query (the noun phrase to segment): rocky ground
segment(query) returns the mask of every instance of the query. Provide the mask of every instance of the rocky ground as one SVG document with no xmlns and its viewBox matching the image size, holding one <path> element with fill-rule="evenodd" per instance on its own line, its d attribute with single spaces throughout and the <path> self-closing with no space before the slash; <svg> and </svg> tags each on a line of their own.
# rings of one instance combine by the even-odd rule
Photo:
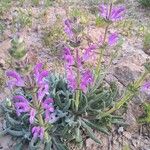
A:
<svg viewBox="0 0 150 150">
<path fill-rule="evenodd" d="M 7 50 L 12 46 L 10 42 L 12 38 L 16 33 L 20 35 L 24 38 L 27 48 L 30 51 L 33 61 L 37 62 L 37 59 L 47 63 L 47 67 L 51 70 L 57 70 L 57 72 L 62 72 L 62 67 L 63 65 L 61 57 L 61 50 L 55 56 L 51 48 L 45 47 L 42 42 L 43 32 L 44 29 L 54 25 L 57 19 L 58 15 L 64 19 L 67 15 L 65 4 L 61 5 L 55 4 L 55 6 L 48 7 L 46 10 L 42 6 L 36 7 L 28 7 L 28 3 L 21 7 L 26 10 L 28 8 L 32 12 L 33 18 L 33 22 L 31 27 L 25 27 L 18 31 L 13 31 L 12 19 L 15 14 L 16 6 L 12 6 L 10 10 L 6 13 L 3 19 L 4 23 L 6 24 L 6 28 L 3 34 L 4 35 L 0 35 L 0 81 L 1 85 L 0 94 L 0 98 L 1 100 L 8 96 L 9 96 L 9 91 L 5 85 L 3 80 L 4 76 L 4 71 L 8 69 L 10 66 L 8 62 L 8 54 Z M 121 93 L 129 83 L 133 81 L 143 72 L 143 68 L 142 64 L 149 58 L 149 50 L 144 51 L 143 44 L 143 39 L 144 33 L 150 30 L 150 10 L 141 7 L 136 0 L 124 0 L 127 9 L 126 14 L 126 24 L 120 24 L 115 28 L 110 29 L 110 33 L 114 30 L 119 31 L 124 41 L 118 57 L 113 63 L 110 74 L 107 75 L 106 80 L 108 82 L 112 81 L 116 81 L 119 87 Z M 97 133 L 97 135 L 103 143 L 102 145 L 98 145 L 94 143 L 91 139 L 86 139 L 86 146 L 85 150 L 129 150 L 129 148 L 132 150 L 150 150 L 150 127 L 147 125 L 139 125 L 137 122 L 137 118 L 142 115 L 142 111 L 141 104 L 145 101 L 149 101 L 150 97 L 141 94 L 140 96 L 136 97 L 133 101 L 129 103 L 128 109 L 125 110 L 124 117 L 125 121 L 128 125 L 127 127 L 121 126 L 117 127 L 113 127 L 112 132 L 109 136 Z M 14 142 L 11 137 L 7 136 L 0 139 L 0 149 L 6 150 L 10 150 Z M 91 23 L 87 28 L 90 32 L 91 37 L 96 39 L 103 31 L 103 29 L 96 27 L 93 23 L 91 18 Z M 89 8 L 89 5 L 86 5 L 87 1 L 83 1 L 84 5 L 82 5 L 77 1 L 71 2 L 70 0 L 69 5 L 74 5 Z M 45 13 L 44 17 L 39 18 L 40 11 L 41 12 Z M 93 21 L 95 16 L 91 14 Z M 72 150 L 79 149 L 74 147 L 73 147 Z M 0 128 L 2 128 L 2 124 L 0 122 Z M 1 118 L 2 123 L 3 118 Z"/>
</svg>

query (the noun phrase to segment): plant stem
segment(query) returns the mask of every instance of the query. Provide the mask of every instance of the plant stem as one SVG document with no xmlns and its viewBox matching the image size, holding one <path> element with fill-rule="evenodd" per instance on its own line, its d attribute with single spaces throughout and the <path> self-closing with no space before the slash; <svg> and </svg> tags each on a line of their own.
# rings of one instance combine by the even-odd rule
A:
<svg viewBox="0 0 150 150">
<path fill-rule="evenodd" d="M 109 115 L 115 111 L 119 109 L 128 101 L 136 94 L 132 91 L 130 91 L 128 90 L 123 98 L 118 102 L 117 102 L 115 106 L 106 112 L 102 115 L 103 117 Z M 149 73 L 146 71 L 145 71 L 143 75 L 139 78 L 140 79 L 136 81 L 133 85 L 134 89 L 138 89 L 146 77 Z"/>
<path fill-rule="evenodd" d="M 105 29 L 103 40 L 102 44 L 103 46 L 100 51 L 99 59 L 98 60 L 98 64 L 96 70 L 96 75 L 95 82 L 97 82 L 97 80 L 99 77 L 100 72 L 101 68 L 101 64 L 103 56 L 104 51 L 105 49 L 104 50 L 106 40 L 107 34 L 109 27 L 110 23 L 108 23 Z M 110 4 L 110 6 L 108 14 L 108 20 L 111 14 L 113 3 L 112 1 Z"/>
<path fill-rule="evenodd" d="M 37 98 L 36 93 L 34 93 L 33 102 L 33 103 L 35 107 L 38 112 L 37 116 L 39 123 L 40 126 L 44 127 L 45 130 L 45 128 L 45 124 L 42 116 L 39 111 L 41 109 L 38 107 L 42 106 L 37 102 L 37 100 L 36 96 Z M 48 139 L 48 133 L 46 131 L 44 132 L 45 136 L 45 140 L 47 141 Z"/>
<path fill-rule="evenodd" d="M 96 71 L 95 83 L 96 81 L 97 83 L 97 80 L 99 77 L 100 72 L 101 68 L 101 64 L 103 56 L 104 50 L 106 50 L 102 47 L 100 50 L 100 53 L 97 66 Z M 104 46 L 106 39 L 107 34 L 109 26 L 109 24 L 108 24 L 105 29 L 105 31 L 102 45 Z"/>
<path fill-rule="evenodd" d="M 81 80 L 79 66 L 79 59 L 78 61 L 79 57 L 78 50 L 76 50 L 76 66 L 77 72 L 77 76 L 76 81 L 77 79 L 77 85 L 76 96 L 75 103 L 76 111 L 78 111 L 79 104 L 80 102 L 80 80 Z"/>
</svg>

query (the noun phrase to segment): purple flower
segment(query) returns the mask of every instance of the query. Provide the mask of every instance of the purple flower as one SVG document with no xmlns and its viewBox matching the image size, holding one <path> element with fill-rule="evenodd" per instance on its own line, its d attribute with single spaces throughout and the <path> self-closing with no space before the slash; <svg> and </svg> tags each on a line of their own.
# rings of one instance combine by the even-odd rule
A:
<svg viewBox="0 0 150 150">
<path fill-rule="evenodd" d="M 111 15 L 110 16 L 110 20 L 113 21 L 118 21 L 122 20 L 123 16 L 125 12 L 125 7 L 123 6 L 119 6 L 121 7 L 116 7 L 112 8 Z"/>
<path fill-rule="evenodd" d="M 64 49 L 64 58 L 66 62 L 66 65 L 69 66 L 73 65 L 74 63 L 74 59 L 71 53 L 70 48 L 66 47 Z"/>
<path fill-rule="evenodd" d="M 50 113 L 50 112 L 46 110 L 45 113 L 45 120 L 50 123 L 52 123 L 56 122 L 59 118 L 60 117 L 56 117 L 56 113 L 54 112 L 55 113 Z"/>
<path fill-rule="evenodd" d="M 54 108 L 53 103 L 54 102 L 52 98 L 47 98 L 49 99 L 45 99 L 43 103 L 43 108 L 49 111 L 50 112 L 54 112 Z"/>
<path fill-rule="evenodd" d="M 40 138 L 40 140 L 43 140 L 44 138 L 44 128 L 39 126 L 36 126 L 32 128 L 32 132 L 34 140 L 35 139 Z"/>
<path fill-rule="evenodd" d="M 12 78 L 8 81 L 7 85 L 8 83 L 8 85 L 11 89 L 15 86 L 19 87 L 23 87 L 24 86 L 24 82 L 20 75 L 21 74 L 16 73 L 18 72 L 12 71 L 7 71 L 6 74 L 9 78 Z"/>
<path fill-rule="evenodd" d="M 68 19 L 67 18 L 64 22 L 64 29 L 65 33 L 69 36 L 68 37 L 72 39 L 74 35 L 72 28 L 72 21 Z"/>
<path fill-rule="evenodd" d="M 42 85 L 44 82 L 45 77 L 49 76 L 48 75 L 48 71 L 45 70 L 43 71 L 39 74 L 38 81 L 37 80 L 38 85 Z"/>
<path fill-rule="evenodd" d="M 29 103 L 27 99 L 20 95 L 16 95 L 18 96 L 14 96 L 13 98 L 15 105 L 14 103 L 15 106 L 17 115 L 20 116 L 21 114 L 22 113 L 31 111 L 30 110 L 30 108 Z"/>
<path fill-rule="evenodd" d="M 68 28 L 72 28 L 72 23 L 73 23 L 70 19 L 66 19 L 64 22 L 64 23 Z"/>
<path fill-rule="evenodd" d="M 66 27 L 65 26 L 64 30 L 66 34 L 67 34 L 70 39 L 72 39 L 74 35 L 74 34 L 70 28 Z"/>
<path fill-rule="evenodd" d="M 104 19 L 108 19 L 109 13 L 109 6 L 107 5 L 102 4 L 98 6 L 100 7 L 99 8 L 100 16 L 104 18 Z"/>
<path fill-rule="evenodd" d="M 117 43 L 119 39 L 119 38 L 117 33 L 112 33 L 109 37 L 108 41 L 108 45 L 111 46 L 115 46 Z"/>
<path fill-rule="evenodd" d="M 42 105 L 45 110 L 45 120 L 50 123 L 53 123 L 56 119 L 53 114 L 54 114 L 54 109 L 53 102 L 54 102 L 52 98 L 49 98 L 45 100 Z"/>
<path fill-rule="evenodd" d="M 43 84 L 43 86 L 42 84 L 38 90 L 38 100 L 41 102 L 46 95 L 48 94 L 49 90 L 49 85 L 47 84 Z"/>
<path fill-rule="evenodd" d="M 36 113 L 36 110 L 32 108 L 31 108 L 30 112 L 30 116 L 29 120 L 30 124 L 33 124 L 34 122 L 35 117 Z"/>
<path fill-rule="evenodd" d="M 38 86 L 42 86 L 40 85 L 45 84 L 45 80 L 44 80 L 48 75 L 48 71 L 41 69 L 43 68 L 43 64 L 40 63 L 36 65 L 34 69 L 34 75 Z"/>
<path fill-rule="evenodd" d="M 112 22 L 122 20 L 125 10 L 125 7 L 121 6 L 113 7 L 112 8 L 110 13 L 110 6 L 109 5 L 101 4 L 103 5 L 99 5 L 99 10 L 101 18 L 102 16 L 105 20 L 114 21 Z"/>
<path fill-rule="evenodd" d="M 82 77 L 80 87 L 84 93 L 86 93 L 88 85 L 94 82 L 94 78 L 93 75 L 90 70 L 86 70 L 82 75 Z"/>
<path fill-rule="evenodd" d="M 37 63 L 39 64 L 36 64 L 34 68 L 34 72 L 35 78 L 38 78 L 39 75 L 42 70 L 43 66 L 43 64 L 41 63 Z"/>
<path fill-rule="evenodd" d="M 77 87 L 76 77 L 72 69 L 73 68 L 67 68 L 66 71 L 68 84 L 69 88 L 74 91 Z"/>
<path fill-rule="evenodd" d="M 22 113 L 29 112 L 29 105 L 28 107 L 27 103 L 20 102 L 16 102 L 15 105 L 17 115 L 20 116 L 21 114 Z"/>
<path fill-rule="evenodd" d="M 146 82 L 141 88 L 141 91 L 144 92 L 146 92 L 150 94 L 150 81 Z"/>
<path fill-rule="evenodd" d="M 85 61 L 89 59 L 93 54 L 93 52 L 96 48 L 96 45 L 92 44 L 90 45 L 89 46 L 89 47 L 85 49 L 85 51 L 82 57 L 82 60 Z"/>
</svg>

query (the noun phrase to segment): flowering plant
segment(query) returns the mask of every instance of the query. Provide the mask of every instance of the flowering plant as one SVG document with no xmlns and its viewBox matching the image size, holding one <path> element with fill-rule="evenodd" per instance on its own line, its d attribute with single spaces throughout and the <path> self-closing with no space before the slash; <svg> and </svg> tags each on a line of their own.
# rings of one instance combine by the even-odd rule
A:
<svg viewBox="0 0 150 150">
<path fill-rule="evenodd" d="M 64 132 L 66 133 L 65 137 L 69 137 L 68 140 L 74 140 L 78 143 L 82 145 L 83 141 L 84 133 L 95 141 L 95 142 L 100 143 L 100 142 L 93 133 L 93 129 L 95 129 L 108 134 L 110 125 L 115 124 L 123 124 L 121 117 L 114 115 L 113 113 L 120 108 L 133 97 L 137 93 L 138 89 L 149 72 L 146 68 L 144 74 L 140 78 L 140 79 L 129 85 L 127 89 L 121 99 L 116 102 L 117 94 L 118 89 L 114 83 L 110 84 L 108 87 L 103 79 L 104 79 L 107 72 L 110 67 L 115 56 L 116 52 L 113 54 L 106 68 L 102 63 L 103 55 L 105 50 L 108 46 L 112 47 L 116 46 L 119 42 L 119 36 L 116 32 L 108 35 L 109 28 L 113 23 L 122 19 L 125 11 L 125 8 L 122 6 L 119 7 L 113 6 L 113 2 L 108 5 L 103 4 L 99 6 L 99 14 L 107 23 L 103 38 L 102 35 L 97 43 L 90 42 L 87 49 L 82 50 L 80 46 L 81 40 L 81 34 L 77 32 L 76 25 L 74 25 L 74 21 L 70 19 L 65 20 L 64 24 L 65 28 L 65 31 L 69 38 L 69 42 L 64 49 L 64 53 L 65 67 L 68 87 L 73 93 L 70 101 L 70 107 L 68 110 L 68 116 L 64 117 L 63 124 Z M 91 70 L 87 67 L 86 63 L 92 58 L 96 59 L 98 63 Z M 64 97 L 62 98 L 57 98 L 63 101 Z M 71 44 L 74 43 L 74 45 Z"/>
<path fill-rule="evenodd" d="M 65 64 L 64 64 L 66 73 L 65 76 L 61 77 L 57 75 L 53 75 L 46 70 L 43 69 L 43 64 L 38 63 L 30 73 L 23 77 L 15 71 L 10 70 L 5 73 L 9 79 L 7 84 L 12 93 L 12 97 L 3 101 L 2 106 L 6 119 L 4 130 L 1 134 L 10 134 L 19 138 L 16 147 L 20 146 L 21 150 L 24 143 L 29 142 L 29 149 L 42 149 L 67 150 L 67 145 L 69 141 L 74 141 L 83 147 L 84 140 L 88 137 L 92 138 L 96 143 L 101 143 L 99 139 L 97 139 L 93 131 L 94 130 L 100 131 L 106 134 L 109 134 L 110 126 L 113 124 L 124 124 L 121 117 L 113 114 L 117 110 L 123 106 L 127 102 L 137 93 L 141 84 L 150 71 L 148 62 L 145 66 L 145 72 L 138 80 L 128 86 L 128 87 L 121 99 L 117 100 L 118 89 L 114 83 L 108 84 L 103 80 L 115 57 L 115 53 L 114 52 L 106 68 L 102 63 L 103 55 L 108 45 L 112 48 L 118 44 L 119 36 L 116 32 L 108 35 L 108 30 L 111 24 L 122 19 L 125 9 L 124 7 L 114 7 L 112 2 L 110 5 L 99 5 L 99 14 L 107 23 L 103 38 L 101 35 L 98 42 L 90 42 L 86 49 L 82 49 L 80 45 L 82 41 L 82 37 L 81 32 L 83 28 L 78 23 L 77 19 L 66 19 L 64 22 L 64 29 L 68 37 L 68 41 L 64 48 L 64 57 Z M 98 62 L 90 68 L 88 66 L 88 62 L 92 59 Z M 150 84 L 147 84 L 143 87 L 148 88 Z"/>
<path fill-rule="evenodd" d="M 12 92 L 12 97 L 3 102 L 2 106 L 2 110 L 4 111 L 6 118 L 6 122 L 5 129 L 2 134 L 6 134 L 7 133 L 17 137 L 21 137 L 22 138 L 18 139 L 18 143 L 21 149 L 25 142 L 30 142 L 30 149 L 40 148 L 42 143 L 45 143 L 44 147 L 49 149 L 56 144 L 52 143 L 52 141 L 59 140 L 54 136 L 54 132 L 55 128 L 53 126 L 60 118 L 64 116 L 64 114 L 56 108 L 55 108 L 54 104 L 54 100 L 51 95 L 51 92 L 49 92 L 51 85 L 51 83 L 47 80 L 49 73 L 48 71 L 43 69 L 43 65 L 40 63 L 35 66 L 33 71 L 33 75 L 27 76 L 23 78 L 20 74 L 15 71 L 10 70 L 6 72 L 6 75 L 9 79 L 7 83 L 8 86 Z M 64 145 L 59 142 L 59 145 L 63 146 Z"/>
</svg>

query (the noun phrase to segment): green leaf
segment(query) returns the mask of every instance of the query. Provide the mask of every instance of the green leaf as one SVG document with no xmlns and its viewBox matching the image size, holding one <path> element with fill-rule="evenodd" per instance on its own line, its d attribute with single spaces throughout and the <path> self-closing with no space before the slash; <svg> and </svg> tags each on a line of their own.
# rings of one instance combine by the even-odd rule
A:
<svg viewBox="0 0 150 150">
<path fill-rule="evenodd" d="M 1 103 L 1 106 L 4 112 L 13 113 L 13 111 L 11 107 L 9 108 L 8 109 L 4 101 Z"/>
<path fill-rule="evenodd" d="M 11 124 L 14 126 L 15 125 L 20 125 L 22 123 L 19 121 L 17 121 L 11 117 L 10 116 L 7 112 L 6 117 L 6 118 L 9 122 Z"/>
<path fill-rule="evenodd" d="M 22 131 L 17 131 L 9 129 L 7 129 L 7 131 L 10 135 L 18 137 L 23 136 L 24 136 L 24 132 Z"/>
<path fill-rule="evenodd" d="M 53 138 L 53 141 L 55 146 L 57 150 L 69 150 L 66 145 L 61 142 L 58 138 L 56 139 L 57 138 Z"/>
<path fill-rule="evenodd" d="M 113 119 L 111 121 L 112 124 L 123 125 L 127 125 L 123 120 Z"/>
<path fill-rule="evenodd" d="M 129 145 L 126 144 L 123 148 L 123 150 L 131 150 L 129 146 Z"/>
<path fill-rule="evenodd" d="M 91 128 L 91 127 L 88 126 L 85 122 L 80 119 L 81 124 L 83 128 L 87 131 L 87 133 L 91 139 L 95 141 L 96 143 L 101 144 L 101 143 L 96 137 Z"/>
<path fill-rule="evenodd" d="M 14 146 L 14 150 L 22 150 L 23 148 L 23 144 L 22 143 L 18 143 Z"/>
<path fill-rule="evenodd" d="M 88 107 L 88 103 L 87 98 L 83 93 L 79 96 L 81 97 L 79 105 L 78 115 L 80 112 L 80 114 L 85 112 L 87 107 Z"/>
<path fill-rule="evenodd" d="M 108 130 L 105 126 L 101 126 L 93 123 L 85 119 L 84 120 L 89 127 L 90 125 L 90 127 L 99 131 L 105 134 L 109 135 L 109 131 Z"/>
<path fill-rule="evenodd" d="M 70 95 L 68 91 L 66 91 L 66 105 L 63 109 L 63 111 L 66 111 L 70 108 L 71 104 L 71 99 L 69 99 L 69 95 Z"/>
<path fill-rule="evenodd" d="M 80 127 L 76 128 L 75 129 L 75 138 L 76 142 L 80 143 L 80 142 L 84 141 L 82 140 L 82 136 L 81 132 Z"/>
<path fill-rule="evenodd" d="M 38 144 L 34 138 L 32 138 L 31 142 L 29 144 L 29 150 L 38 150 L 39 148 L 39 142 Z"/>
<path fill-rule="evenodd" d="M 95 98 L 96 99 L 94 99 L 89 102 L 89 107 L 88 105 L 89 110 L 99 112 L 105 109 L 106 105 L 106 103 L 108 100 L 110 96 L 108 92 L 109 91 L 106 91 L 102 92 L 103 93 L 97 95 Z"/>
<path fill-rule="evenodd" d="M 48 142 L 46 142 L 45 145 L 45 149 L 43 150 L 52 150 L 52 142 L 50 141 Z"/>
<path fill-rule="evenodd" d="M 6 129 L 0 132 L 0 138 L 6 135 L 7 133 L 7 129 Z"/>
</svg>

